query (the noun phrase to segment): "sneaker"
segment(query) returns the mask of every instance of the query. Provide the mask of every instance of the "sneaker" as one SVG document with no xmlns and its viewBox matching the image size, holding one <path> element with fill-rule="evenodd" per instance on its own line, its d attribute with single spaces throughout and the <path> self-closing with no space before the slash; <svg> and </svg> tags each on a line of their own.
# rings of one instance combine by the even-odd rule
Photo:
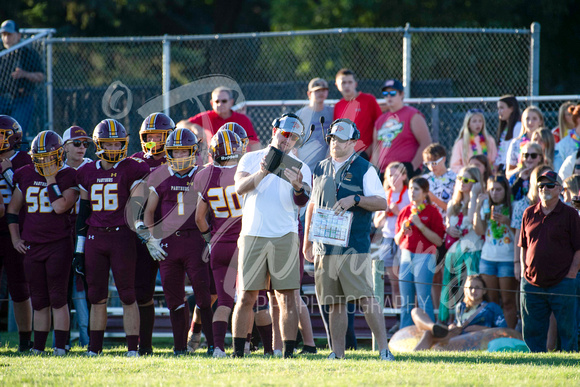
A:
<svg viewBox="0 0 580 387">
<path fill-rule="evenodd" d="M 47 354 L 46 351 L 40 350 L 33 348 L 31 348 L 29 353 L 32 355 L 39 356 L 43 356 Z"/>
<path fill-rule="evenodd" d="M 343 360 L 346 358 L 344 357 L 339 357 L 333 352 L 328 356 L 327 360 Z"/>
<path fill-rule="evenodd" d="M 91 351 L 87 351 L 84 355 L 84 356 L 89 357 L 95 357 L 99 356 L 99 354 L 95 352 Z"/>
<path fill-rule="evenodd" d="M 56 348 L 54 348 L 53 353 L 54 356 L 58 356 L 61 357 L 66 355 L 67 353 L 66 349 Z"/>
<path fill-rule="evenodd" d="M 227 357 L 227 354 L 218 347 L 214 349 L 213 356 L 215 358 L 222 358 Z"/>
<path fill-rule="evenodd" d="M 273 356 L 276 357 L 282 357 L 283 355 L 282 351 L 280 350 L 274 350 L 273 352 Z"/>
<path fill-rule="evenodd" d="M 395 358 L 393 354 L 387 349 L 380 351 L 379 355 L 379 359 L 381 360 L 390 361 L 395 361 Z"/>
<path fill-rule="evenodd" d="M 194 352 L 199 348 L 201 340 L 201 332 L 197 333 L 193 333 L 191 330 L 188 335 L 187 348 L 190 352 Z"/>
<path fill-rule="evenodd" d="M 126 357 L 140 357 L 139 352 L 137 351 L 127 351 L 125 354 Z"/>
<path fill-rule="evenodd" d="M 173 352 L 175 357 L 176 356 L 184 356 L 188 354 L 189 353 L 188 350 L 175 350 Z"/>
<path fill-rule="evenodd" d="M 26 342 L 19 345 L 18 350 L 18 352 L 24 353 L 25 352 L 29 352 L 33 347 L 33 342 L 29 340 L 29 341 Z"/>
<path fill-rule="evenodd" d="M 250 344 L 251 344 L 250 342 L 246 342 L 245 345 L 244 350 L 244 354 L 246 355 L 250 355 L 251 353 L 251 348 Z"/>
<path fill-rule="evenodd" d="M 442 338 L 448 335 L 448 327 L 445 325 L 441 323 L 437 323 L 435 324 L 434 324 L 432 329 L 432 333 L 435 338 Z"/>
<path fill-rule="evenodd" d="M 400 328 L 400 322 L 398 322 L 388 330 L 388 333 L 392 335 L 393 334 L 397 332 Z"/>
<path fill-rule="evenodd" d="M 138 351 L 140 356 L 145 356 L 154 354 L 152 348 L 139 348 L 139 350 Z"/>
<path fill-rule="evenodd" d="M 208 346 L 207 353 L 207 355 L 211 357 L 211 355 L 212 357 L 215 351 L 214 346 Z"/>
<path fill-rule="evenodd" d="M 307 354 L 317 354 L 317 348 L 314 346 L 312 346 L 304 345 L 302 349 L 299 353 L 300 355 Z"/>
</svg>

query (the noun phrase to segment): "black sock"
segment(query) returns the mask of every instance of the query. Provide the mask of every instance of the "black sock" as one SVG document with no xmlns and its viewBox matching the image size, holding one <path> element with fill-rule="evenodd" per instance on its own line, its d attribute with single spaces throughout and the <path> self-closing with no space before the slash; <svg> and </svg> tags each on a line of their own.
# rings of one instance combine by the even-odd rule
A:
<svg viewBox="0 0 580 387">
<path fill-rule="evenodd" d="M 233 338 L 234 342 L 234 355 L 237 357 L 243 357 L 244 355 L 244 351 L 245 347 L 246 339 L 245 337 L 240 338 L 236 337 Z"/>
<path fill-rule="evenodd" d="M 291 357 L 293 357 L 294 353 L 294 350 L 296 342 L 295 340 L 284 340 L 283 343 L 283 350 L 284 358 Z"/>
</svg>

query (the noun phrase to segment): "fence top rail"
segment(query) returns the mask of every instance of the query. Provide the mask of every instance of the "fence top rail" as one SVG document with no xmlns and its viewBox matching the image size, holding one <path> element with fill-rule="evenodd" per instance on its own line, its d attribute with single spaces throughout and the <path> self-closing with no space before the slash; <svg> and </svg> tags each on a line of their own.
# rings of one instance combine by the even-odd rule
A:
<svg viewBox="0 0 580 387">
<path fill-rule="evenodd" d="M 409 104 L 446 104 L 469 103 L 494 103 L 498 101 L 500 97 L 487 97 L 443 98 L 408 98 L 403 101 Z M 233 106 L 234 111 L 245 106 L 249 107 L 262 106 L 303 106 L 309 104 L 309 100 L 303 99 L 305 100 L 261 100 L 247 101 Z M 580 100 L 580 95 L 553 95 L 549 96 L 516 96 L 516 100 L 523 102 L 534 102 L 557 101 L 564 100 L 569 101 Z M 340 100 L 336 99 L 327 99 L 325 102 L 330 105 L 334 105 Z"/>
<path fill-rule="evenodd" d="M 188 41 L 201 40 L 217 40 L 221 39 L 226 40 L 271 37 L 305 36 L 310 35 L 331 35 L 353 33 L 402 33 L 406 32 L 413 33 L 475 33 L 498 34 L 530 34 L 530 29 L 480 28 L 425 28 L 403 27 L 392 27 L 390 28 L 341 28 L 291 31 L 238 33 L 226 34 L 186 35 L 141 36 L 137 37 L 83 37 L 61 38 L 53 38 L 48 41 L 51 43 L 100 43 L 107 42 L 111 43 L 134 42 Z"/>
<path fill-rule="evenodd" d="M 17 44 L 7 49 L 0 51 L 0 57 L 4 56 L 25 46 L 31 43 L 36 41 L 41 40 L 50 35 L 52 32 L 48 30 L 44 30 L 30 38 L 26 39 L 24 39 L 20 42 Z"/>
</svg>

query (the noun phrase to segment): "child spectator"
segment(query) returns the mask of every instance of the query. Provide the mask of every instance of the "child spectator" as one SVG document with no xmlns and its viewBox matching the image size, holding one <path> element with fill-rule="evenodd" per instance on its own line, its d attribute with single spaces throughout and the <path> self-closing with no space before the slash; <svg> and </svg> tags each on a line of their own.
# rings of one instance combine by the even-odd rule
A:
<svg viewBox="0 0 580 387">
<path fill-rule="evenodd" d="M 482 155 L 473 155 L 469 160 L 469 166 L 473 166 L 479 169 L 482 177 L 482 181 L 486 181 L 492 174 L 492 167 L 489 161 L 486 156 Z"/>
<path fill-rule="evenodd" d="M 549 129 L 545 128 L 541 128 L 532 135 L 531 141 L 537 143 L 541 146 L 544 157 L 545 163 L 553 166 L 555 171 L 558 171 L 561 166 L 563 161 L 558 153 L 555 149 L 555 142 L 554 137 L 552 133 Z"/>
<path fill-rule="evenodd" d="M 562 104 L 559 109 L 558 118 L 558 126 L 551 130 L 553 135 L 554 135 L 555 143 L 558 143 L 561 139 L 566 137 L 569 131 L 575 128 L 575 125 L 572 119 L 572 114 L 567 109 L 575 104 L 569 101 Z"/>
<path fill-rule="evenodd" d="M 570 129 L 567 136 L 562 138 L 560 142 L 556 146 L 556 148 L 563 159 L 575 154 L 580 148 L 580 105 L 572 106 L 568 107 L 568 112 L 572 114 L 572 119 L 574 123 L 574 127 Z"/>
<path fill-rule="evenodd" d="M 447 153 L 444 147 L 438 143 L 433 143 L 423 150 L 423 162 L 430 172 L 422 176 L 429 182 L 429 197 L 431 201 L 439 210 L 442 216 L 446 216 L 447 204 L 451 198 L 455 183 L 456 173 L 446 168 L 446 161 Z"/>
<path fill-rule="evenodd" d="M 493 176 L 488 180 L 487 193 L 480 194 L 477 203 L 474 220 L 474 229 L 477 234 L 484 236 L 485 240 L 482 249 L 479 271 L 489 288 L 488 294 L 491 301 L 499 305 L 500 293 L 501 293 L 502 306 L 508 327 L 515 328 L 517 321 L 516 296 L 517 283 L 514 277 L 514 235 L 510 225 L 511 212 L 510 187 L 505 175 Z"/>
<path fill-rule="evenodd" d="M 510 145 L 506 157 L 506 175 L 508 178 L 515 174 L 518 164 L 521 160 L 521 149 L 526 143 L 530 141 L 535 131 L 544 126 L 544 118 L 540 109 L 535 106 L 529 106 L 522 114 L 522 120 L 523 130 L 521 135 L 513 140 Z"/>
<path fill-rule="evenodd" d="M 528 142 L 522 146 L 522 155 L 520 165 L 516 171 L 509 180 L 511 186 L 511 190 L 515 201 L 521 200 L 526 195 L 529 190 L 529 183 L 531 171 L 537 166 L 541 164 L 546 164 L 541 146 L 535 142 Z"/>
<path fill-rule="evenodd" d="M 452 154 L 450 164 L 450 168 L 453 172 L 457 173 L 460 169 L 468 164 L 470 158 L 474 155 L 485 155 L 491 163 L 497 158 L 497 150 L 495 141 L 488 133 L 486 127 L 486 122 L 481 109 L 472 109 L 467 112 L 464 119 L 463 124 L 452 150 Z"/>
<path fill-rule="evenodd" d="M 514 95 L 504 95 L 497 102 L 499 123 L 497 133 L 497 143 L 498 153 L 494 165 L 494 170 L 499 171 L 504 171 L 506 166 L 506 157 L 508 148 L 512 140 L 520 136 L 521 132 L 520 111 L 518 103 Z"/>
</svg>

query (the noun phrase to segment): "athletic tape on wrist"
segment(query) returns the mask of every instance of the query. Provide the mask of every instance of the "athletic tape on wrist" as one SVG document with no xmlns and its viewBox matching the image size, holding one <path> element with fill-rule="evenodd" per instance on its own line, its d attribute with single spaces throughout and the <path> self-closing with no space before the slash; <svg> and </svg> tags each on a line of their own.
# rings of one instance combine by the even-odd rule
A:
<svg viewBox="0 0 580 387">
<path fill-rule="evenodd" d="M 62 193 L 60 189 L 56 183 L 55 183 L 48 185 L 47 189 L 50 202 L 52 203 L 57 200 L 63 197 Z"/>
<path fill-rule="evenodd" d="M 86 238 L 83 236 L 77 236 L 77 241 L 75 249 L 75 253 L 84 253 L 84 249 L 85 243 Z"/>
<path fill-rule="evenodd" d="M 6 181 L 10 187 L 10 188 L 14 188 L 13 181 L 14 172 L 12 168 L 8 168 L 7 170 L 2 173 L 3 176 Z"/>
</svg>

